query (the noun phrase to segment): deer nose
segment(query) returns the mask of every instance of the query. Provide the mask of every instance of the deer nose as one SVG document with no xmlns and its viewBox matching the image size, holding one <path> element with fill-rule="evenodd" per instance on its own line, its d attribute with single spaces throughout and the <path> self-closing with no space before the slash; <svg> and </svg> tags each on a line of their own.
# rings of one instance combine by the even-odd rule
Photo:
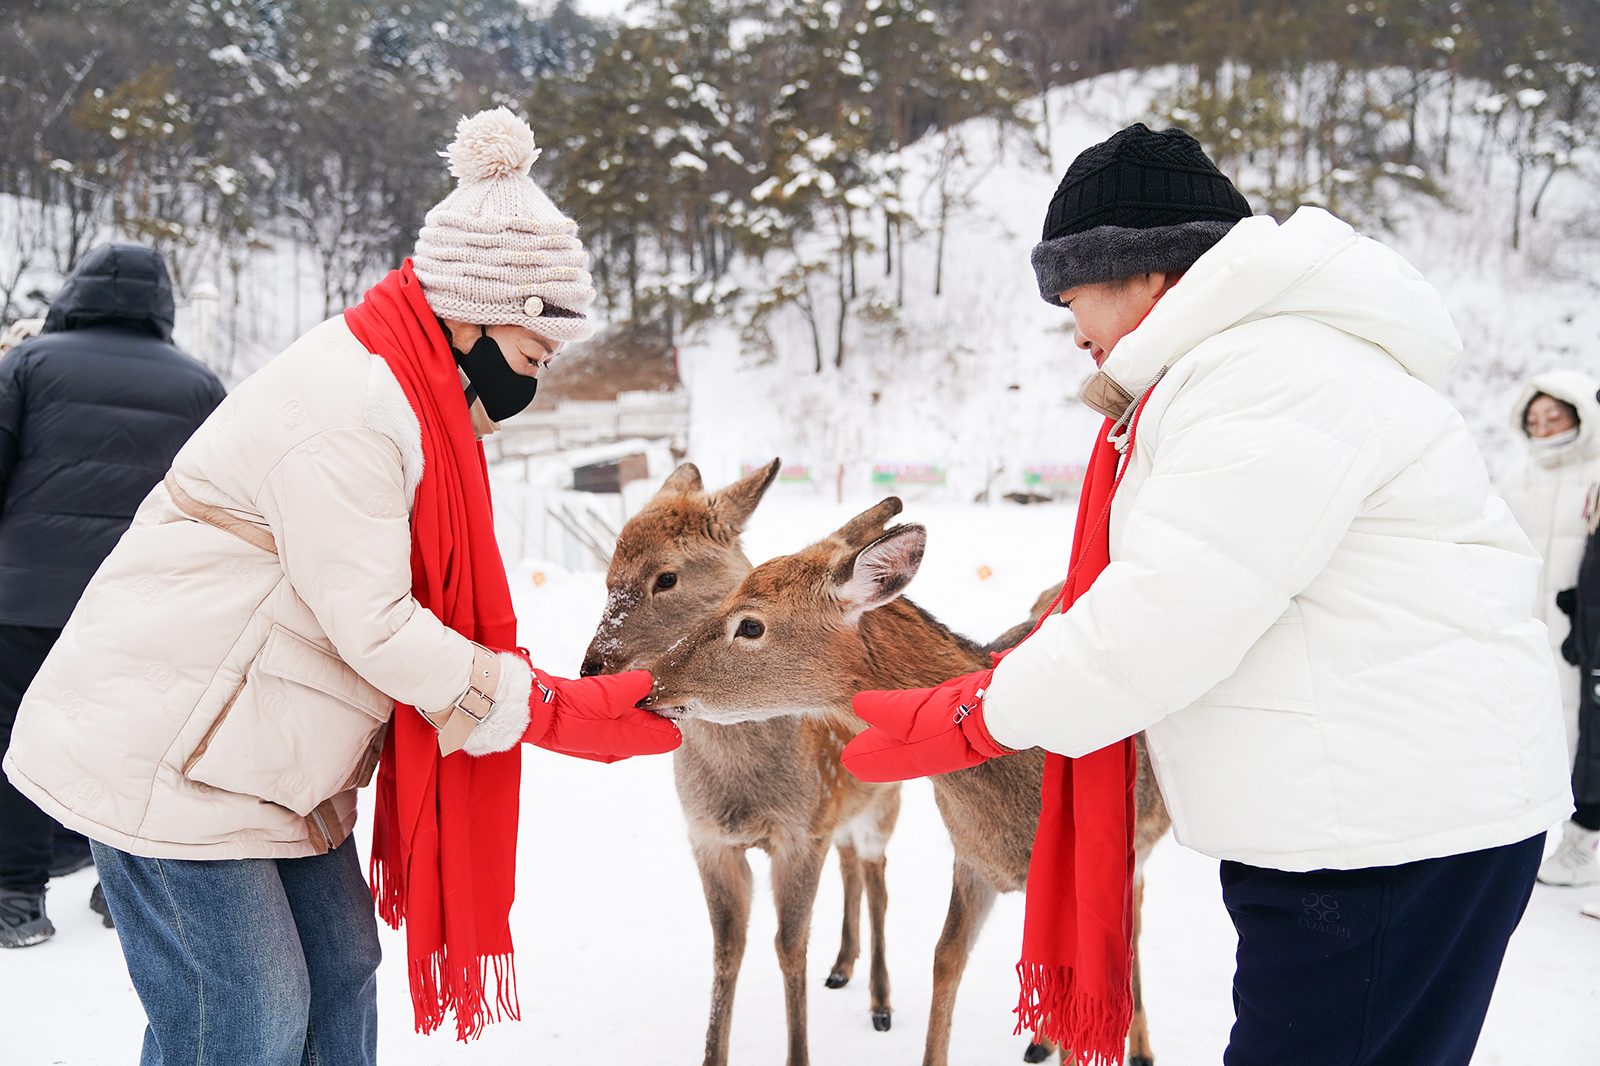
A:
<svg viewBox="0 0 1600 1066">
<path fill-rule="evenodd" d="M 585 677 L 595 676 L 601 674 L 604 668 L 604 664 L 597 659 L 589 658 L 584 661 L 580 669 L 580 676 Z"/>
</svg>

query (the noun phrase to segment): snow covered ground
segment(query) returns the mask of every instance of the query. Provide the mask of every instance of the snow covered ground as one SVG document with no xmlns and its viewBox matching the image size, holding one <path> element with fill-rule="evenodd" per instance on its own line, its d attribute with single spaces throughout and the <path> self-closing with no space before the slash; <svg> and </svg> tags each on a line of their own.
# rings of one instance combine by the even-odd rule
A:
<svg viewBox="0 0 1600 1066">
<path fill-rule="evenodd" d="M 383 930 L 387 960 L 381 972 L 380 1056 L 389 1066 L 421 1066 L 699 1062 L 710 983 L 710 932 L 672 783 L 669 757 L 645 758 L 604 766 L 526 748 L 514 927 L 523 1021 L 494 1025 L 473 1045 L 413 1034 L 403 966 L 403 934 Z M 836 992 L 822 986 L 837 946 L 842 894 L 830 860 L 815 910 L 809 967 L 811 1060 L 818 1066 L 919 1062 L 927 1016 L 932 952 L 948 899 L 950 849 L 926 782 L 912 782 L 889 851 L 889 952 L 894 1020 L 890 1033 L 873 1032 L 863 976 Z M 0 953 L 0 1059 L 2 1066 L 121 1066 L 136 1059 L 143 1019 L 114 937 L 85 906 L 95 876 L 87 871 L 53 883 L 49 904 L 59 934 L 43 946 Z M 1219 899 L 1215 862 L 1167 840 L 1158 845 L 1149 865 L 1142 952 L 1152 1040 L 1161 1066 L 1211 1066 L 1219 1061 L 1231 1021 L 1232 930 Z M 1475 1063 L 1484 1066 L 1600 1062 L 1600 922 L 1579 916 L 1578 903 L 1600 891 L 1538 888 L 1511 948 Z M 986 639 L 1023 617 L 1037 592 L 1060 575 L 1074 516 L 1071 507 L 911 505 L 903 517 L 930 527 L 929 555 L 909 594 L 960 631 Z M 1011 1035 L 1023 899 L 1002 896 L 970 961 L 957 1005 L 950 1061 L 958 1066 L 1019 1063 L 1026 1038 Z M 523 640 L 542 666 L 574 673 L 605 598 L 601 576 L 527 562 L 512 573 Z M 783 1060 L 784 1014 L 764 856 L 753 854 L 758 896 L 734 1013 L 732 1063 L 775 1064 Z M 780 496 L 762 504 L 745 539 L 754 560 L 790 551 L 834 528 L 873 499 L 836 503 Z"/>
</svg>

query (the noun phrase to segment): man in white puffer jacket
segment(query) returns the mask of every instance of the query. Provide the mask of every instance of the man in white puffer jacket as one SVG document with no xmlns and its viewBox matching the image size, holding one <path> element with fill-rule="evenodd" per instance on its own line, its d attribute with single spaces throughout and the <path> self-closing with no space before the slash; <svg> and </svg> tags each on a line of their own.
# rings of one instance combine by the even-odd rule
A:
<svg viewBox="0 0 1600 1066">
<path fill-rule="evenodd" d="M 1042 297 L 1075 312 L 1077 341 L 1100 365 L 1081 397 L 1111 419 L 1138 419 L 1109 511 L 1109 564 L 1077 600 L 1004 658 L 953 718 L 935 699 L 868 745 L 890 749 L 895 735 L 914 737 L 900 775 L 956 770 L 1003 746 L 1083 756 L 1142 731 L 1179 842 L 1222 861 L 1223 896 L 1240 935 L 1228 1066 L 1467 1066 L 1509 937 L 1530 895 L 1545 830 L 1571 810 L 1557 673 L 1533 599 L 1539 557 L 1497 496 L 1461 416 L 1435 391 L 1462 347 L 1438 294 L 1400 257 L 1319 208 L 1302 208 L 1284 224 L 1256 216 L 1188 134 L 1134 126 L 1080 155 L 1060 184 L 1033 259 Z M 977 737 L 934 766 L 932 729 Z"/>
</svg>

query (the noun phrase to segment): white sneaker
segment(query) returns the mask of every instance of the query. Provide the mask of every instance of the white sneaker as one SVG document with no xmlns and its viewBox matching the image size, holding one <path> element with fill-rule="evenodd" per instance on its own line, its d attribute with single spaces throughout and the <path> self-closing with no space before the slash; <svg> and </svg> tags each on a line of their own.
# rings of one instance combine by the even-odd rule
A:
<svg viewBox="0 0 1600 1066">
<path fill-rule="evenodd" d="M 1555 852 L 1541 864 L 1536 878 L 1544 884 L 1569 887 L 1600 883 L 1600 854 L 1596 854 L 1600 841 L 1600 830 L 1589 830 L 1569 820 L 1564 824 L 1562 840 Z"/>
</svg>

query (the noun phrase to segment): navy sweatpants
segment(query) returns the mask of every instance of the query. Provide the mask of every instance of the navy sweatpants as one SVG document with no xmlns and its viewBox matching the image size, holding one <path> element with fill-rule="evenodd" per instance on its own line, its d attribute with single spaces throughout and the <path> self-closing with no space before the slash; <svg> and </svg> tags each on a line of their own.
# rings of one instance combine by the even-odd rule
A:
<svg viewBox="0 0 1600 1066">
<path fill-rule="evenodd" d="M 1292 873 L 1222 861 L 1223 898 L 1239 935 L 1234 993 L 1236 1021 L 1223 1062 L 1233 1066 L 1467 1066 L 1475 1047 L 1508 941 L 1524 912 L 1541 858 L 1544 834 L 1512 845 L 1389 867 Z"/>
</svg>

